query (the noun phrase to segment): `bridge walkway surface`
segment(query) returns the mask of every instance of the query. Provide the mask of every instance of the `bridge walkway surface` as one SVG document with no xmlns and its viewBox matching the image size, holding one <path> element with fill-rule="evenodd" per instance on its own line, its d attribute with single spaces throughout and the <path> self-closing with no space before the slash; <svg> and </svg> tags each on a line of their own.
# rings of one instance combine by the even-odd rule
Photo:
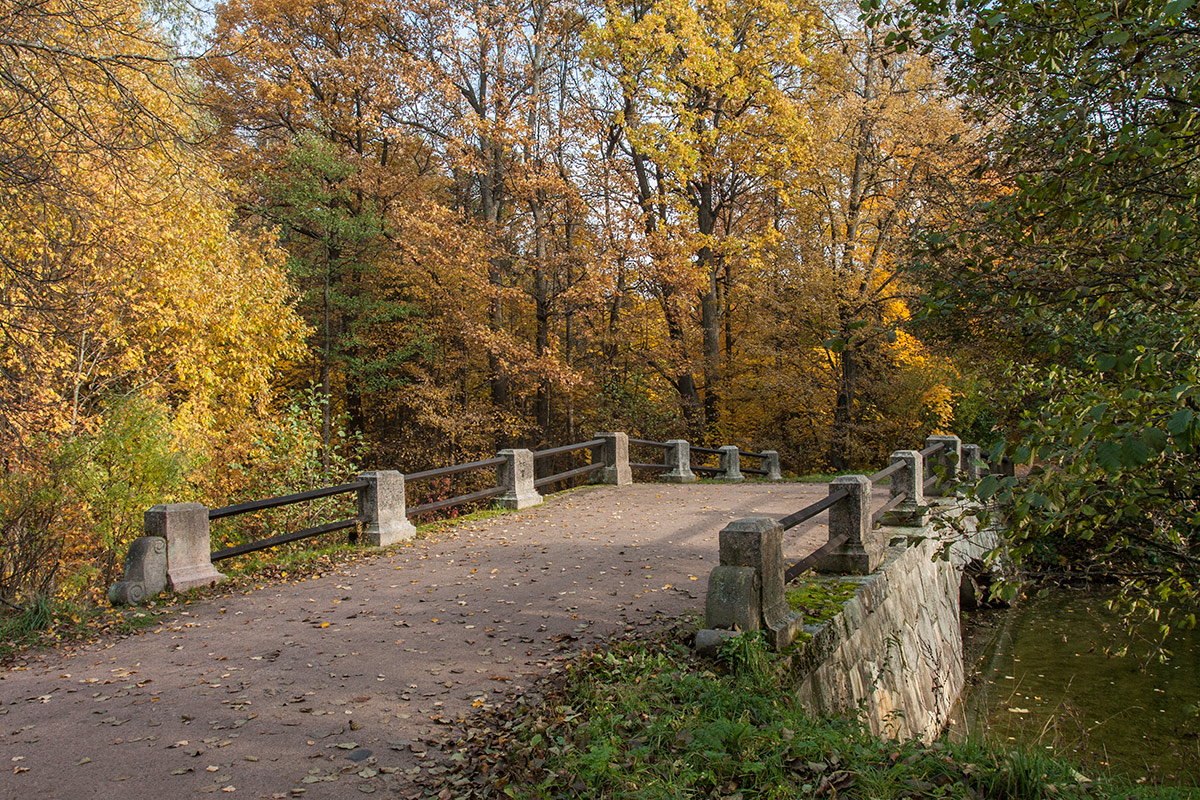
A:
<svg viewBox="0 0 1200 800">
<path fill-rule="evenodd" d="M 357 792 L 414 797 L 418 779 L 439 758 L 422 741 L 482 704 L 496 703 L 511 690 L 526 691 L 560 659 L 611 638 L 702 611 L 708 573 L 718 562 L 718 532 L 729 520 L 750 516 L 781 517 L 827 494 L 826 484 L 732 484 L 593 486 L 549 497 L 543 506 L 454 525 L 393 549 L 370 554 L 317 578 L 222 594 L 180 605 L 160 625 L 133 636 L 32 654 L 0 674 L 0 798 L 179 798 L 217 791 L 243 797 L 345 798 Z M 801 558 L 828 539 L 824 524 L 808 524 L 785 534 L 785 556 Z"/>
</svg>

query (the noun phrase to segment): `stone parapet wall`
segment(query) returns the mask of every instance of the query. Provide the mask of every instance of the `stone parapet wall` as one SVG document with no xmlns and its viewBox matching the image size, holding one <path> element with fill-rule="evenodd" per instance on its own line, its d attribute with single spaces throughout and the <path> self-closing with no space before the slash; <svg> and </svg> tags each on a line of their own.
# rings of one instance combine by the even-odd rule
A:
<svg viewBox="0 0 1200 800">
<path fill-rule="evenodd" d="M 879 569 L 866 576 L 839 576 L 838 580 L 859 583 L 860 587 L 839 613 L 820 626 L 805 629 L 813 636 L 790 660 L 799 700 L 815 714 L 860 714 L 875 734 L 905 739 L 914 737 L 928 742 L 940 734 L 964 685 L 959 597 L 962 564 L 997 546 L 996 531 L 973 532 L 952 544 L 949 559 L 937 555 L 943 543 L 934 523 L 921 529 L 896 529 L 915 544 L 888 546 Z"/>
</svg>

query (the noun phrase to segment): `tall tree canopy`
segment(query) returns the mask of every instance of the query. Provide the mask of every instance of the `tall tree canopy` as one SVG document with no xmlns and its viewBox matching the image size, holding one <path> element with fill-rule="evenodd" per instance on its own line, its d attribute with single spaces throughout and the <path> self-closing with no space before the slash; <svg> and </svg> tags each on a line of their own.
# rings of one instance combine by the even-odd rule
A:
<svg viewBox="0 0 1200 800">
<path fill-rule="evenodd" d="M 962 0 L 954 4 L 916 0 L 897 47 L 923 46 L 939 52 L 972 110 L 992 127 L 984 176 L 999 188 L 998 196 L 955 225 L 928 236 L 940 280 L 935 301 L 953 314 L 947 330 L 964 344 L 979 336 L 997 341 L 1011 369 L 1004 390 L 1013 400 L 1008 444 L 1019 460 L 1035 459 L 1034 473 L 1018 487 L 1013 481 L 986 482 L 980 492 L 1011 500 L 1020 553 L 1036 552 L 1086 570 L 1128 577 L 1133 590 L 1151 589 L 1162 609 L 1195 607 L 1200 573 L 1199 397 L 1200 257 L 1200 136 L 1200 11 L 1191 0 L 1141 0 L 1116 5 L 1082 0 L 1054 4 Z"/>
</svg>

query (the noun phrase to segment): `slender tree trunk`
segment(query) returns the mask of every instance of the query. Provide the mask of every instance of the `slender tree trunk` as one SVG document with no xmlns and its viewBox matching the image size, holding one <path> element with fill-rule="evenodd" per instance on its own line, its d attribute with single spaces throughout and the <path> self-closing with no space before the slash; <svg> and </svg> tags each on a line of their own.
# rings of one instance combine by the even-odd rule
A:
<svg viewBox="0 0 1200 800">
<path fill-rule="evenodd" d="M 723 391 L 723 382 L 720 339 L 722 317 L 719 294 L 719 265 L 710 247 L 705 244 L 697 253 L 698 266 L 707 276 L 707 288 L 700 296 L 703 360 L 705 379 L 704 410 L 704 427 L 710 433 L 717 434 L 721 420 L 721 402 Z M 697 208 L 698 228 L 701 234 L 708 236 L 714 232 L 716 221 L 713 205 L 712 181 L 706 180 L 701 183 Z"/>
<path fill-rule="evenodd" d="M 549 283 L 547 276 L 547 248 L 545 224 L 545 209 L 540 197 L 534 200 L 531 206 L 535 232 L 535 267 L 534 290 L 536 325 L 535 340 L 536 351 L 540 357 L 549 353 L 550 318 Z M 550 398 L 551 388 L 548 380 L 542 377 L 538 386 L 536 400 L 536 419 L 545 441 L 550 431 Z"/>
<path fill-rule="evenodd" d="M 329 472 L 329 450 L 331 442 L 331 380 L 330 369 L 332 340 L 331 319 L 331 299 L 330 260 L 328 248 L 323 290 L 323 317 L 320 374 L 322 414 L 322 471 Z"/>
<path fill-rule="evenodd" d="M 829 454 L 829 461 L 834 470 L 841 470 L 848 468 L 852 461 L 851 453 L 853 444 L 854 402 L 858 368 L 858 356 L 852 347 L 847 347 L 841 352 L 839 386 L 835 403 L 833 426 Z"/>
</svg>

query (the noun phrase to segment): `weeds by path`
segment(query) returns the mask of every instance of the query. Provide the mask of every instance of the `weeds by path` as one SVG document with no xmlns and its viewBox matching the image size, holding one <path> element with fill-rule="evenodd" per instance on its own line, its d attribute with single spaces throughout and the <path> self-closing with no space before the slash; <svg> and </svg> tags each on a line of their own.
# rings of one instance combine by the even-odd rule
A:
<svg viewBox="0 0 1200 800">
<path fill-rule="evenodd" d="M 795 798 L 969 798 L 1007 800 L 1064 800 L 1068 798 L 1180 798 L 1194 796 L 1185 789 L 1136 787 L 1088 779 L 1067 764 L 1036 753 L 1003 751 L 977 744 L 937 742 L 929 746 L 876 739 L 854 720 L 809 718 L 786 689 L 772 657 L 756 638 L 738 637 L 715 664 L 692 654 L 685 633 L 676 630 L 649 640 L 620 642 L 607 649 L 584 653 L 545 680 L 539 701 L 512 700 L 503 706 L 463 721 L 439 741 L 449 765 L 437 771 L 426 798 L 611 798 L 615 800 L 669 800 L 707 798 L 779 800 Z"/>
</svg>

